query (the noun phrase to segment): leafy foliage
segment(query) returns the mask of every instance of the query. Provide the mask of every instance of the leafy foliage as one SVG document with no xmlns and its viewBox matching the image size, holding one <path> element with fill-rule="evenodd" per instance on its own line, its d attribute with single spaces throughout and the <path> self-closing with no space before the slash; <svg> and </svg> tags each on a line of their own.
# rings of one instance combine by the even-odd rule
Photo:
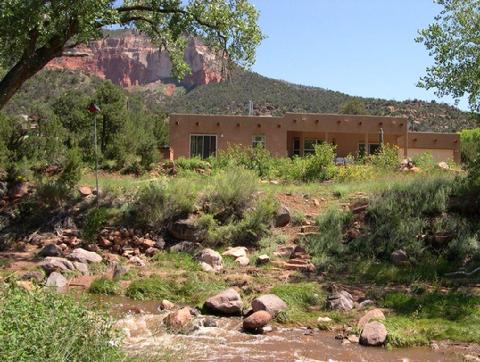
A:
<svg viewBox="0 0 480 362">
<path fill-rule="evenodd" d="M 367 109 L 366 111 L 365 105 L 361 100 L 354 98 L 343 103 L 340 108 L 339 111 L 340 114 L 344 114 L 363 115 L 368 114 Z"/>
<path fill-rule="evenodd" d="M 41 291 L 28 292 L 18 288 L 6 286 L 0 290 L 0 304 L 2 311 L 0 315 L 0 356 L 3 361 L 83 361 L 118 361 L 126 358 L 115 344 L 116 337 L 113 331 L 111 322 L 103 316 L 88 310 L 71 297 L 63 295 Z"/>
<path fill-rule="evenodd" d="M 443 9 L 432 24 L 426 28 L 419 31 L 417 41 L 423 43 L 435 61 L 434 65 L 427 69 L 427 74 L 419 81 L 419 86 L 429 89 L 434 88 L 438 96 L 450 95 L 457 99 L 467 96 L 471 110 L 478 112 L 480 108 L 480 83 L 478 75 L 480 70 L 479 63 L 480 51 L 478 45 L 478 24 L 480 20 L 480 2 L 476 0 L 438 0 L 437 2 Z"/>
</svg>

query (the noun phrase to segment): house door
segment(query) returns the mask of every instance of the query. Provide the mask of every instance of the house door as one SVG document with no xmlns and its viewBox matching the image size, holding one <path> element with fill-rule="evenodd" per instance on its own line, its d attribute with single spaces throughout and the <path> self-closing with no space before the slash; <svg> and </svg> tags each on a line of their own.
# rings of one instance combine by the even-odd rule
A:
<svg viewBox="0 0 480 362">
<path fill-rule="evenodd" d="M 205 159 L 212 155 L 216 155 L 217 145 L 217 135 L 191 135 L 190 146 L 190 157 L 199 157 Z"/>
</svg>

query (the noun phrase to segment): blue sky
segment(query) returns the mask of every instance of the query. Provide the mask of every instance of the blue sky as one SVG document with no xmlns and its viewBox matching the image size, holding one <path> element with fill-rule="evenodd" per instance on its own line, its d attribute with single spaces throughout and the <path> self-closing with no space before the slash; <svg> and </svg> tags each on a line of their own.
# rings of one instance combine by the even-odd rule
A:
<svg viewBox="0 0 480 362">
<path fill-rule="evenodd" d="M 449 98 L 438 99 L 433 92 L 416 87 L 417 80 L 433 62 L 424 46 L 414 41 L 418 29 L 426 27 L 442 9 L 431 0 L 251 0 L 261 12 L 260 25 L 267 37 L 258 50 L 256 63 L 252 70 L 266 76 L 300 84 L 322 87 L 347 93 L 352 95 L 400 100 L 411 99 L 436 100 L 454 104 Z M 467 104 L 463 101 L 459 106 L 465 109 Z"/>
</svg>

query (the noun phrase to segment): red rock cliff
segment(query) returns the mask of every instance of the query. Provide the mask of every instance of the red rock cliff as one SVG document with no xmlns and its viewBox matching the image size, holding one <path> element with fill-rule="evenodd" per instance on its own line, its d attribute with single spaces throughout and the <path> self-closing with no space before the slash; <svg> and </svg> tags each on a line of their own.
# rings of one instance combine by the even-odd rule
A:
<svg viewBox="0 0 480 362">
<path fill-rule="evenodd" d="M 167 83 L 172 81 L 171 63 L 167 54 L 158 50 L 146 37 L 133 32 L 124 32 L 117 35 L 111 35 L 101 40 L 92 42 L 87 45 L 82 45 L 76 48 L 77 51 L 89 55 L 81 57 L 63 57 L 52 60 L 46 67 L 52 69 L 78 69 L 97 76 L 103 79 L 109 79 L 116 84 L 126 87 L 149 84 L 160 81 Z M 185 59 L 192 69 L 192 73 L 186 76 L 181 83 L 187 86 L 194 86 L 222 81 L 221 66 L 219 58 L 197 39 L 191 39 L 185 52 Z"/>
</svg>

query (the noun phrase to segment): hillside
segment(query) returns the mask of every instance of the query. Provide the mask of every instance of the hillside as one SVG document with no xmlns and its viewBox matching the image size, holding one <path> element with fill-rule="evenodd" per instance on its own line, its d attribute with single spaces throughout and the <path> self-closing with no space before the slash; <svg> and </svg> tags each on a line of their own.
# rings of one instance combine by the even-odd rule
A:
<svg viewBox="0 0 480 362">
<path fill-rule="evenodd" d="M 341 104 L 353 97 L 346 94 L 320 88 L 302 86 L 267 78 L 253 72 L 235 71 L 229 80 L 220 83 L 197 86 L 191 90 L 180 87 L 175 88 L 173 96 L 166 96 L 165 88 L 169 85 L 158 83 L 124 89 L 131 94 L 142 97 L 151 109 L 182 113 L 246 114 L 248 101 L 253 99 L 255 114 L 265 114 L 280 115 L 286 112 L 320 112 L 337 113 Z M 418 131 L 429 131 L 450 132 L 475 126 L 475 121 L 466 113 L 446 104 L 413 100 L 401 102 L 370 98 L 361 98 L 370 114 L 376 115 L 407 116 L 410 120 L 411 129 Z M 101 79 L 73 70 L 44 70 L 28 81 L 7 107 L 6 111 L 11 114 L 29 114 L 32 103 L 51 103 L 57 97 L 71 89 L 77 89 L 91 95 Z"/>
<path fill-rule="evenodd" d="M 249 100 L 253 100 L 255 114 L 265 114 L 280 115 L 286 112 L 316 112 L 337 113 L 341 104 L 353 97 L 346 94 L 321 88 L 301 86 L 278 80 L 271 79 L 252 72 L 237 71 L 229 81 L 201 86 L 183 94 L 159 98 L 155 91 L 149 90 L 143 92 L 149 102 L 158 102 L 169 112 L 245 114 Z M 471 119 L 469 114 L 447 104 L 414 100 L 409 100 L 401 102 L 389 100 L 369 98 L 360 98 L 365 104 L 368 112 L 373 115 L 404 116 L 409 117 L 412 130 L 421 131 L 429 130 L 443 132 L 450 132 L 475 126 L 475 122 Z"/>
</svg>

